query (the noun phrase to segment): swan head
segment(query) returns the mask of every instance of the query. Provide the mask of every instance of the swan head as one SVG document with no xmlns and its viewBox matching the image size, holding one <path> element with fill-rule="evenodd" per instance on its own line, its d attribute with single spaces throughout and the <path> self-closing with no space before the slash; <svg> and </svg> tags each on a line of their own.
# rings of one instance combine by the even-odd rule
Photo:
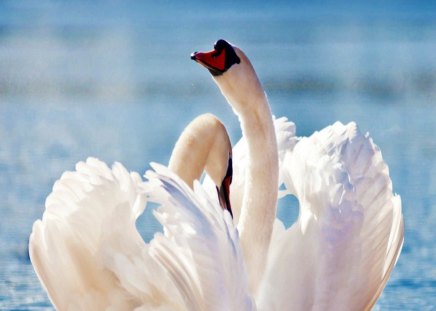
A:
<svg viewBox="0 0 436 311">
<path fill-rule="evenodd" d="M 238 115 L 249 109 L 253 109 L 252 105 L 260 98 L 264 98 L 264 94 L 263 89 L 258 79 L 254 69 L 250 61 L 243 51 L 237 47 L 220 38 L 214 45 L 213 51 L 205 52 L 195 52 L 191 54 L 191 59 L 208 69 L 221 91 Z"/>
<path fill-rule="evenodd" d="M 228 70 L 235 64 L 240 64 L 240 58 L 237 53 L 234 46 L 222 39 L 219 39 L 214 45 L 214 50 L 207 52 L 195 52 L 191 54 L 191 59 L 199 63 L 209 70 L 212 76 L 220 76 Z"/>
</svg>

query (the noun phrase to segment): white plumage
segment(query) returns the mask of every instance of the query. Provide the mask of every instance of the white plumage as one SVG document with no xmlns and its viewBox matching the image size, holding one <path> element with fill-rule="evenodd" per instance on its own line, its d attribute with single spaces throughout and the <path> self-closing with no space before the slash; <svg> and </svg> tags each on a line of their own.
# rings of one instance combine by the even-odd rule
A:
<svg viewBox="0 0 436 311">
<path fill-rule="evenodd" d="M 284 181 L 288 190 L 298 197 L 300 204 L 300 212 L 297 222 L 286 231 L 280 221 L 276 221 L 265 278 L 257 300 L 260 310 L 287 310 L 291 305 L 296 310 L 367 310 L 373 305 L 383 289 L 400 252 L 403 240 L 403 227 L 400 197 L 392 194 L 392 186 L 387 167 L 383 161 L 379 150 L 368 136 L 361 134 L 354 122 L 345 125 L 338 122 L 307 138 L 301 138 L 294 148 L 286 154 L 283 165 Z"/>
<path fill-rule="evenodd" d="M 55 307 L 60 310 L 132 310 L 136 308 L 143 310 L 255 310 L 254 302 L 249 295 L 237 233 L 229 213 L 223 213 L 220 206 L 213 203 L 200 185 L 196 182 L 194 192 L 179 178 L 163 166 L 153 164 L 155 170 L 147 172 L 148 183 L 144 183 L 136 173 L 129 174 L 119 162 L 111 169 L 97 159 L 90 158 L 85 162 L 78 163 L 75 172 L 66 172 L 55 185 L 52 193 L 47 199 L 43 220 L 35 222 L 30 242 L 31 260 Z M 144 208 L 147 199 L 162 204 L 154 213 L 163 227 L 164 233 L 156 233 L 149 245 L 144 242 L 135 227 L 135 221 Z"/>
<path fill-rule="evenodd" d="M 164 166 L 153 164 L 144 182 L 137 173 L 130 173 L 118 162 L 111 168 L 94 158 L 78 163 L 75 172 L 65 172 L 46 201 L 46 210 L 42 219 L 35 222 L 30 240 L 30 254 L 33 266 L 56 308 L 62 310 L 364 310 L 371 308 L 381 293 L 400 253 L 403 240 L 403 223 L 400 198 L 393 194 L 387 167 L 378 148 L 367 135 L 362 135 L 354 123 L 344 125 L 338 122 L 306 138 L 295 137 L 295 125 L 284 118 L 272 120 L 265 97 L 258 100 L 260 89 L 240 95 L 232 86 L 238 80 L 239 91 L 252 87 L 259 88 L 254 71 L 242 51 L 234 48 L 242 61 L 215 79 L 241 120 L 244 136 L 233 150 L 234 171 L 231 198 L 234 219 L 220 207 L 215 192 L 195 181 L 193 190 L 186 183 Z M 147 201 L 159 204 L 154 214 L 163 227 L 163 233 L 156 233 L 149 244 L 145 243 L 135 228 L 135 221 L 146 207 Z M 287 229 L 275 216 L 275 199 L 287 194 L 294 194 L 301 204 L 297 222 Z M 244 95 L 252 103 L 256 118 L 246 113 Z M 285 189 L 277 192 L 278 184 L 284 183 Z M 255 121 L 259 116 L 263 120 L 260 125 Z M 262 202 L 273 202 L 265 207 Z M 262 136 L 267 143 L 261 145 Z M 249 83 L 244 85 L 245 76 Z"/>
</svg>

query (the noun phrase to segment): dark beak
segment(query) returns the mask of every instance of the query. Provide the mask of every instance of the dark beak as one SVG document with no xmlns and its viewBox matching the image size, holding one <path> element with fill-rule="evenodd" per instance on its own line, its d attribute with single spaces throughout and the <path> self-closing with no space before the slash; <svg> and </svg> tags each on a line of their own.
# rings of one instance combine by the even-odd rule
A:
<svg viewBox="0 0 436 311">
<path fill-rule="evenodd" d="M 225 177 L 224 178 L 220 188 L 217 187 L 217 190 L 220 204 L 223 210 L 228 210 L 232 217 L 233 219 L 233 214 L 232 212 L 230 200 L 230 185 L 232 181 L 232 176 L 233 172 L 232 165 L 232 159 L 230 156 L 229 160 L 227 172 Z"/>
</svg>

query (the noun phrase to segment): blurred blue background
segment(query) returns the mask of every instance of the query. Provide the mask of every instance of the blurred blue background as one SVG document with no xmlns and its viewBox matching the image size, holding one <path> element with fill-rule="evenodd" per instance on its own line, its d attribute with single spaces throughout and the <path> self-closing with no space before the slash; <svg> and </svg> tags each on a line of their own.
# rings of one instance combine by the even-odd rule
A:
<svg viewBox="0 0 436 311">
<path fill-rule="evenodd" d="M 285 115 L 296 123 L 298 136 L 308 135 L 338 120 L 343 122 L 356 121 L 364 132 L 370 132 L 389 166 L 395 192 L 401 194 L 406 228 L 403 253 L 375 310 L 434 310 L 436 293 L 435 242 L 436 211 L 436 1 L 367 1 L 352 5 L 345 1 L 288 1 L 269 3 L 262 1 L 241 2 L 225 1 L 127 1 L 43 1 L 1 0 L 0 8 L 0 310 L 42 310 L 52 308 L 33 271 L 27 255 L 27 243 L 33 222 L 43 214 L 45 198 L 63 171 L 73 169 L 76 162 L 95 156 L 109 163 L 120 161 L 130 170 L 144 172 L 151 160 L 166 164 L 174 143 L 184 126 L 199 113 L 211 112 L 220 117 L 229 129 L 234 144 L 240 137 L 238 121 L 205 70 L 191 61 L 188 56 L 195 50 L 209 50 L 216 39 L 224 38 L 242 47 L 250 57 L 268 94 L 275 116 Z M 296 213 L 296 204 L 291 208 L 281 208 L 280 217 L 290 220 Z M 153 225 L 144 216 L 139 225 Z M 152 227 L 145 235 L 150 238 Z"/>
</svg>

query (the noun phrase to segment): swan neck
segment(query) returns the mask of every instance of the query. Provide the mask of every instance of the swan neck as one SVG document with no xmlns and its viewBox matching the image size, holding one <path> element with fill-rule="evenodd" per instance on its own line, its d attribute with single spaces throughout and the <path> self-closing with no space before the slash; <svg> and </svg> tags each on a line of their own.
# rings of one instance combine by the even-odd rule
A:
<svg viewBox="0 0 436 311">
<path fill-rule="evenodd" d="M 278 188 L 278 157 L 277 144 L 271 111 L 265 93 L 256 91 L 250 94 L 257 94 L 256 98 L 250 97 L 251 103 L 242 103 L 244 107 L 249 104 L 251 108 L 238 112 L 244 137 L 246 139 L 248 151 L 248 166 L 246 170 L 244 196 L 242 202 L 241 213 L 238 225 L 243 250 L 249 272 L 249 280 L 251 291 L 255 294 L 265 268 L 271 235 L 276 214 L 276 208 Z"/>
<path fill-rule="evenodd" d="M 193 120 L 185 129 L 178 140 L 173 150 L 169 163 L 169 169 L 175 173 L 193 189 L 194 180 L 199 180 L 204 170 L 207 172 L 216 185 L 220 186 L 227 171 L 229 156 L 231 153 L 231 143 L 224 125 L 217 118 L 211 114 L 204 114 Z"/>
<path fill-rule="evenodd" d="M 176 148 L 179 146 L 177 145 L 173 152 L 168 166 L 170 170 L 178 176 L 192 189 L 195 180 L 199 180 L 204 169 L 206 161 L 206 155 L 202 152 L 197 152 L 193 153 L 189 152 L 188 148 Z"/>
</svg>

